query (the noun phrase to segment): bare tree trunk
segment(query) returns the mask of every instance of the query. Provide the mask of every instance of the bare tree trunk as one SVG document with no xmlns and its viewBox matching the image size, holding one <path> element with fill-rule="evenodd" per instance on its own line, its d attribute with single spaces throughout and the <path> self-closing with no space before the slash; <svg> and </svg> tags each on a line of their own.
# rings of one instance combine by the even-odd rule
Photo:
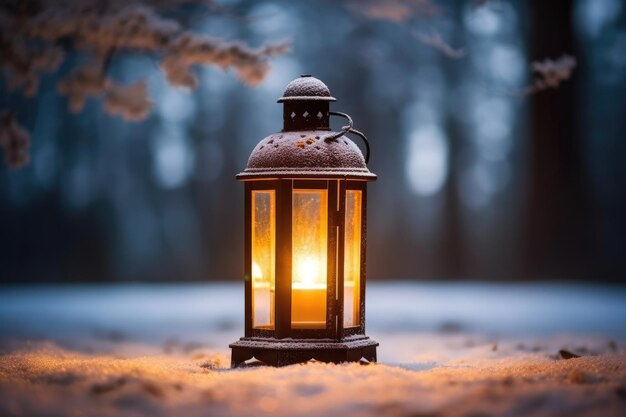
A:
<svg viewBox="0 0 626 417">
<path fill-rule="evenodd" d="M 468 260 L 467 240 L 464 232 L 463 221 L 464 208 L 459 194 L 463 163 L 463 153 L 469 139 L 467 130 L 462 125 L 452 114 L 448 114 L 445 127 L 448 138 L 448 173 L 443 192 L 445 196 L 445 203 L 442 214 L 443 224 L 439 249 L 439 276 L 448 279 L 461 279 L 476 278 Z M 464 71 L 464 65 L 453 59 L 443 58 L 442 63 L 442 68 L 448 80 L 453 80 L 450 85 L 458 85 L 460 79 L 465 76 Z M 453 11 L 455 23 L 462 26 L 462 8 L 456 7 Z M 450 41 L 454 44 L 461 44 L 462 40 L 456 34 L 457 38 Z"/>
<path fill-rule="evenodd" d="M 582 138 L 578 114 L 580 110 L 578 85 L 581 78 L 579 66 L 571 80 L 565 83 L 557 90 L 547 90 L 531 97 L 531 126 L 529 132 L 529 174 L 525 237 L 525 277 L 579 278 L 589 277 L 592 253 L 589 249 L 589 225 L 593 218 L 588 200 L 582 162 Z M 540 60 L 547 57 L 556 58 L 566 53 L 579 57 L 577 53 L 572 22 L 573 0 L 552 0 L 551 1 L 535 2 L 531 8 L 531 59 Z"/>
</svg>

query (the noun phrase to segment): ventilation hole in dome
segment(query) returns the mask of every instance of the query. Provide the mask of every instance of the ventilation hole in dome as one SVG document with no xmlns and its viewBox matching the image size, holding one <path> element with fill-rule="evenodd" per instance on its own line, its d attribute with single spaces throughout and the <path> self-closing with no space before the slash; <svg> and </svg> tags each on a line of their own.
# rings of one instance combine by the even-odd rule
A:
<svg viewBox="0 0 626 417">
<path fill-rule="evenodd" d="M 305 118 L 308 118 L 310 115 L 311 114 L 307 111 L 305 111 L 302 116 Z"/>
<path fill-rule="evenodd" d="M 315 147 L 318 151 L 320 148 L 320 147 L 316 145 Z"/>
<path fill-rule="evenodd" d="M 318 140 L 320 139 L 320 136 L 315 136 L 315 139 Z"/>
<path fill-rule="evenodd" d="M 272 144 L 274 141 L 274 139 L 272 139 L 268 141 L 268 144 Z"/>
<path fill-rule="evenodd" d="M 263 144 L 260 148 L 261 149 L 265 148 L 264 147 Z"/>
<path fill-rule="evenodd" d="M 306 135 L 302 134 L 299 136 L 302 138 L 306 137 Z"/>
<path fill-rule="evenodd" d="M 323 115 L 321 111 L 317 113 L 317 117 L 318 119 L 322 119 Z"/>
<path fill-rule="evenodd" d="M 274 147 L 276 148 L 280 145 L 277 144 L 275 144 Z"/>
</svg>

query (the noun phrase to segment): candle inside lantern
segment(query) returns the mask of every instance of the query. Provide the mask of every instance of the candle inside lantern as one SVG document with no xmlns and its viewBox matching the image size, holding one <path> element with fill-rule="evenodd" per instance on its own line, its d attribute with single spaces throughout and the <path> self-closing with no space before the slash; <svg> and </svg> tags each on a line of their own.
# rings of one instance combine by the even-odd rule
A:
<svg viewBox="0 0 626 417">
<path fill-rule="evenodd" d="M 324 328 L 326 324 L 327 269 L 327 190 L 293 190 L 293 213 L 292 222 L 293 236 L 292 247 L 293 253 L 292 276 L 292 328 Z"/>
<path fill-rule="evenodd" d="M 361 360 L 376 361 L 376 343 L 365 335 L 364 285 L 365 281 L 365 228 L 367 182 L 377 178 L 366 166 L 369 155 L 369 145 L 365 136 L 352 128 L 352 120 L 347 114 L 330 111 L 329 103 L 335 101 L 325 83 L 309 75 L 304 75 L 289 84 L 279 102 L 283 103 L 283 129 L 280 133 L 269 135 L 258 144 L 250 156 L 247 168 L 236 177 L 245 182 L 245 274 L 245 336 L 232 345 L 232 366 L 236 367 L 253 358 L 273 366 L 284 366 L 313 359 L 338 363 Z M 330 132 L 329 117 L 338 114 L 349 121 L 341 132 Z M 364 141 L 367 152 L 364 156 L 346 134 L 352 132 Z"/>
<path fill-rule="evenodd" d="M 326 301 L 326 275 L 325 271 L 320 271 L 320 261 L 304 255 L 298 262 L 294 269 L 295 274 L 292 285 L 292 303 L 296 307 L 292 309 L 292 321 L 297 327 L 306 328 L 324 327 L 326 319 L 326 313 L 325 309 Z"/>
</svg>

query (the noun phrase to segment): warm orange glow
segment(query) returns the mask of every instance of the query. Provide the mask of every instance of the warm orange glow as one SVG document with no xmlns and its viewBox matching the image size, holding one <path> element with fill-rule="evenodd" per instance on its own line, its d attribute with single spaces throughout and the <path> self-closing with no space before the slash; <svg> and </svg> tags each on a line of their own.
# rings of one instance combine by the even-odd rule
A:
<svg viewBox="0 0 626 417">
<path fill-rule="evenodd" d="M 253 261 L 252 264 L 252 278 L 253 282 L 258 283 L 263 281 L 263 275 L 262 271 L 260 267 L 257 263 Z"/>
<path fill-rule="evenodd" d="M 325 289 L 326 287 L 325 276 L 326 272 L 320 269 L 320 260 L 302 255 L 295 266 L 295 271 L 293 283 L 293 288 L 304 289 Z"/>
<path fill-rule="evenodd" d="M 327 252 L 327 190 L 293 190 L 293 198 L 292 231 L 293 235 L 292 246 L 293 255 L 292 266 L 292 328 L 324 328 L 326 324 Z"/>
<path fill-rule="evenodd" d="M 252 217 L 251 221 L 252 233 L 252 263 L 251 267 L 253 327 L 274 329 L 275 266 L 275 192 L 271 190 L 263 190 L 261 191 L 252 191 Z"/>
<path fill-rule="evenodd" d="M 360 288 L 361 266 L 361 225 L 362 203 L 362 193 L 358 190 L 347 190 L 346 195 L 345 220 L 344 259 L 344 327 L 351 327 L 359 325 L 360 307 Z"/>
<path fill-rule="evenodd" d="M 327 301 L 328 199 L 327 190 L 309 190 L 295 189 L 293 191 L 292 210 L 292 328 L 320 329 L 326 327 Z M 251 268 L 253 324 L 255 328 L 274 329 L 275 316 L 275 246 L 276 242 L 275 217 L 275 192 L 271 190 L 254 190 L 252 194 L 252 262 Z M 360 325 L 361 236 L 362 193 L 358 190 L 347 190 L 345 212 L 344 261 L 344 327 L 354 327 Z"/>
</svg>

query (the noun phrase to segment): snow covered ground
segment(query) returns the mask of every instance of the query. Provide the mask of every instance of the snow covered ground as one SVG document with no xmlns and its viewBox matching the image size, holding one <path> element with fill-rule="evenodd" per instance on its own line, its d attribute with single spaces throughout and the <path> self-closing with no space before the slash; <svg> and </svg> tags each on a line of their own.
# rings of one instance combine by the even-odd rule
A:
<svg viewBox="0 0 626 417">
<path fill-rule="evenodd" d="M 243 287 L 237 284 L 0 287 L 0 415 L 50 416 L 167 415 L 177 416 L 238 415 L 318 416 L 343 415 L 370 416 L 466 416 L 573 415 L 626 416 L 626 287 L 559 283 L 547 284 L 454 284 L 372 283 L 367 288 L 367 333 L 379 343 L 379 364 L 332 365 L 313 363 L 278 369 L 259 367 L 230 371 L 228 344 L 243 335 Z M 582 356 L 563 360 L 560 349 Z"/>
</svg>

